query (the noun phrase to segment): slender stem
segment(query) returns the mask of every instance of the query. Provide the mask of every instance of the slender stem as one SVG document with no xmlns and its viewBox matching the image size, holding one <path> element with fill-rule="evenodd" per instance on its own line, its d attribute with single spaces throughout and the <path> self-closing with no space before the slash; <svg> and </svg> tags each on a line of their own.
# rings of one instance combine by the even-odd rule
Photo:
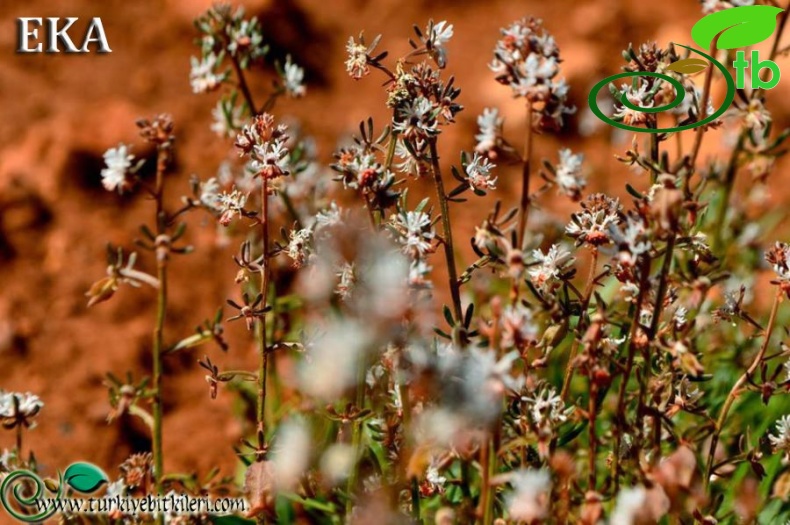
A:
<svg viewBox="0 0 790 525">
<path fill-rule="evenodd" d="M 244 74 L 240 64 L 235 56 L 231 55 L 231 62 L 237 78 L 238 86 L 245 100 L 251 115 L 257 115 L 257 112 L 255 104 Z"/>
<path fill-rule="evenodd" d="M 354 501 L 353 494 L 356 488 L 359 472 L 359 463 L 362 457 L 361 449 L 362 447 L 362 426 L 363 422 L 361 418 L 356 418 L 352 423 L 352 450 L 355 456 L 353 465 L 347 481 L 346 519 L 350 521 Z M 365 403 L 365 394 L 367 367 L 367 359 L 364 354 L 359 357 L 357 365 L 356 392 L 355 407 L 358 410 L 363 410 Z"/>
<path fill-rule="evenodd" d="M 564 401 L 568 393 L 574 372 L 574 368 L 573 363 L 575 359 L 581 337 L 582 337 L 585 323 L 585 316 L 589 303 L 594 285 L 597 268 L 598 252 L 597 248 L 593 247 L 591 257 L 590 268 L 586 286 L 582 300 L 577 328 L 577 335 L 572 344 L 565 372 L 561 393 L 561 397 Z"/>
<path fill-rule="evenodd" d="M 23 424 L 18 424 L 16 428 L 16 454 L 17 460 L 21 463 L 22 459 L 23 441 Z"/>
<path fill-rule="evenodd" d="M 642 305 L 649 285 L 650 261 L 649 256 L 644 256 L 640 270 L 640 284 L 634 311 L 634 318 L 631 324 L 628 339 L 628 350 L 626 365 L 619 389 L 615 421 L 613 427 L 615 431 L 615 441 L 613 451 L 612 474 L 615 486 L 615 494 L 619 488 L 619 466 L 620 450 L 625 422 L 625 402 L 627 386 L 632 372 L 636 348 L 634 343 L 637 332 Z"/>
<path fill-rule="evenodd" d="M 706 130 L 706 125 L 696 129 L 695 138 L 689 164 L 690 170 L 684 180 L 683 186 L 684 192 L 684 196 L 688 197 L 690 194 L 690 181 L 691 177 L 696 170 L 696 163 L 701 147 L 703 138 Z M 698 109 L 698 118 L 703 120 L 706 116 L 708 103 L 710 95 L 714 67 L 708 67 L 706 72 L 703 87 L 702 97 L 700 101 L 700 106 Z M 710 56 L 715 56 L 718 38 L 718 34 L 711 44 Z"/>
<path fill-rule="evenodd" d="M 460 286 L 458 281 L 451 226 L 447 196 L 445 192 L 439 164 L 439 160 L 435 138 L 429 140 L 430 154 L 435 185 L 440 206 L 443 229 L 443 243 L 449 277 L 449 283 L 455 317 L 455 320 L 460 324 L 463 319 L 463 315 L 460 294 Z"/>
<path fill-rule="evenodd" d="M 703 484 L 707 487 L 713 474 L 713 463 L 716 449 L 725 423 L 730 410 L 741 389 L 763 360 L 773 331 L 776 323 L 778 308 L 782 298 L 782 294 L 781 290 L 777 290 L 771 311 L 763 342 L 756 356 L 746 371 L 733 386 L 726 399 L 716 423 L 716 427 L 712 436 L 706 464 L 706 471 Z"/>
<path fill-rule="evenodd" d="M 166 317 L 168 284 L 167 279 L 167 270 L 168 252 L 160 253 L 157 249 L 157 277 L 159 284 L 157 291 L 157 310 L 152 349 L 153 373 L 152 383 L 153 401 L 152 411 L 153 415 L 152 448 L 154 467 L 154 483 L 158 495 L 163 495 L 164 489 L 162 480 L 164 475 L 163 442 L 162 370 L 163 334 Z M 163 180 L 168 154 L 160 145 L 158 152 L 155 193 L 156 211 L 156 233 L 158 238 L 166 235 L 166 226 L 165 213 L 163 207 Z M 163 522 L 164 517 L 160 514 L 158 518 L 159 524 Z"/>
<path fill-rule="evenodd" d="M 721 200 L 717 212 L 715 225 L 716 231 L 712 244 L 712 249 L 715 253 L 720 248 L 729 204 L 737 173 L 739 156 L 743 148 L 748 131 L 742 131 L 732 152 L 725 173 L 725 177 Z"/>
<path fill-rule="evenodd" d="M 596 467 L 597 441 L 596 431 L 597 405 L 598 390 L 595 382 L 591 376 L 590 381 L 590 388 L 588 412 L 589 412 L 589 474 L 588 491 L 595 491 L 597 483 L 597 471 Z"/>
<path fill-rule="evenodd" d="M 416 477 L 412 477 L 410 485 L 412 505 L 412 516 L 414 523 L 419 524 L 421 523 L 421 512 L 420 503 L 419 486 L 418 481 Z"/>
<path fill-rule="evenodd" d="M 527 102 L 526 107 L 526 134 L 524 147 L 522 177 L 522 191 L 519 212 L 519 216 L 517 236 L 517 245 L 523 249 L 525 244 L 530 200 L 530 186 L 529 182 L 530 176 L 530 168 L 533 144 L 533 110 L 531 102 Z"/>
<path fill-rule="evenodd" d="M 259 369 L 257 377 L 258 382 L 257 389 L 257 411 L 256 418 L 257 448 L 256 461 L 264 461 L 263 452 L 266 448 L 266 405 L 268 366 L 268 360 L 269 356 L 267 340 L 266 319 L 265 315 L 258 318 L 259 354 Z M 262 174 L 261 191 L 260 195 L 261 201 L 261 217 L 260 221 L 262 237 L 262 246 L 263 262 L 261 266 L 260 287 L 259 293 L 263 296 L 261 308 L 265 309 L 267 305 L 270 276 L 269 244 L 268 186 L 268 178 Z M 266 523 L 266 517 L 262 514 L 257 516 L 257 524 L 262 525 Z"/>
<path fill-rule="evenodd" d="M 258 447 L 262 450 L 265 446 L 265 434 L 266 430 L 265 413 L 268 367 L 268 349 L 265 317 L 261 316 L 259 320 L 259 363 L 257 405 L 257 421 Z M 270 275 L 269 246 L 268 188 L 268 179 L 262 175 L 261 196 L 261 222 L 263 263 L 261 267 L 260 292 L 263 297 L 261 308 L 265 309 L 267 305 Z"/>
<path fill-rule="evenodd" d="M 493 517 L 493 499 L 491 479 L 493 470 L 495 452 L 493 449 L 493 437 L 488 437 L 481 449 L 481 471 L 482 476 L 481 499 L 480 503 L 482 511 L 483 525 L 491 525 Z"/>
</svg>

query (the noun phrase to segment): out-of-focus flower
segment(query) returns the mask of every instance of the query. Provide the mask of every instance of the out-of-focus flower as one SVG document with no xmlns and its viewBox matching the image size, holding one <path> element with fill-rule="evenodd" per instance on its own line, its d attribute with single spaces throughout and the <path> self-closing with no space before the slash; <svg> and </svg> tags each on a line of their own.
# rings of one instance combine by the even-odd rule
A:
<svg viewBox="0 0 790 525">
<path fill-rule="evenodd" d="M 500 116 L 497 108 L 485 108 L 482 114 L 478 116 L 477 121 L 479 129 L 479 133 L 474 136 L 477 142 L 475 151 L 481 154 L 490 154 L 502 143 L 502 128 L 504 119 Z"/>
<path fill-rule="evenodd" d="M 213 109 L 212 114 L 213 121 L 210 127 L 211 131 L 222 137 L 231 137 L 242 127 L 242 107 L 238 106 L 234 106 L 233 101 L 229 99 L 221 99 Z"/>
<path fill-rule="evenodd" d="M 754 5 L 754 0 L 702 0 L 702 9 L 705 14 L 711 13 L 735 7 L 747 6 Z"/>
<path fill-rule="evenodd" d="M 197 94 L 209 92 L 218 88 L 225 79 L 227 75 L 222 73 L 218 74 L 215 70 L 218 64 L 216 55 L 211 53 L 201 59 L 195 57 L 191 57 L 191 62 L 190 81 L 193 92 Z"/>
<path fill-rule="evenodd" d="M 649 490 L 641 486 L 623 489 L 618 493 L 614 511 L 610 517 L 609 525 L 638 525 L 644 523 L 656 523 L 669 511 L 670 501 L 660 485 L 656 484 Z"/>
<path fill-rule="evenodd" d="M 40 412 L 44 405 L 39 397 L 29 392 L 22 393 L 8 392 L 0 392 L 0 420 L 5 428 L 13 428 L 19 425 L 31 428 L 34 424 L 33 418 Z"/>
<path fill-rule="evenodd" d="M 282 79 L 283 87 L 288 95 L 295 98 L 304 96 L 306 89 L 304 82 L 304 69 L 292 62 L 291 56 L 288 54 L 282 71 Z"/>
<path fill-rule="evenodd" d="M 345 63 L 347 73 L 353 78 L 358 80 L 369 73 L 368 59 L 368 55 L 371 50 L 361 42 L 356 42 L 354 38 L 350 37 L 346 45 L 346 50 L 348 57 Z"/>
<path fill-rule="evenodd" d="M 310 229 L 304 228 L 303 229 L 291 231 L 289 235 L 289 243 L 287 249 L 287 254 L 293 261 L 293 268 L 300 268 L 304 266 L 308 259 L 310 251 L 309 242 L 312 237 L 313 233 Z"/>
<path fill-rule="evenodd" d="M 453 35 L 453 25 L 449 24 L 445 21 L 441 21 L 435 24 L 431 21 L 426 29 L 422 39 L 429 53 L 434 59 L 440 68 L 444 68 L 446 64 L 447 50 L 446 45 Z"/>
<path fill-rule="evenodd" d="M 127 185 L 126 175 L 131 167 L 134 156 L 130 154 L 128 146 L 124 144 L 120 144 L 115 148 L 110 148 L 104 154 L 105 168 L 101 170 L 102 183 L 105 189 L 109 191 L 113 191 L 117 189 L 120 194 Z"/>
<path fill-rule="evenodd" d="M 575 200 L 578 200 L 587 183 L 586 177 L 582 171 L 583 154 L 573 154 L 570 149 L 565 148 L 559 151 L 559 162 L 556 167 L 555 180 L 561 192 Z"/>
<path fill-rule="evenodd" d="M 775 422 L 776 434 L 769 434 L 769 439 L 773 447 L 776 452 L 782 452 L 790 456 L 790 416 L 785 415 Z"/>
<path fill-rule="evenodd" d="M 522 348 L 536 339 L 538 332 L 538 327 L 534 321 L 532 311 L 521 303 L 514 305 L 509 305 L 504 308 L 500 320 L 502 331 L 502 346 L 505 348 Z"/>
<path fill-rule="evenodd" d="M 290 418 L 280 426 L 277 432 L 275 446 L 272 451 L 272 462 L 278 491 L 288 491 L 293 489 L 308 469 L 312 449 L 312 438 L 307 424 L 301 417 Z"/>
<path fill-rule="evenodd" d="M 516 471 L 511 474 L 510 482 L 514 490 L 506 497 L 508 512 L 511 519 L 518 522 L 533 523 L 543 520 L 548 517 L 551 486 L 551 478 L 548 470 L 529 470 Z"/>
</svg>

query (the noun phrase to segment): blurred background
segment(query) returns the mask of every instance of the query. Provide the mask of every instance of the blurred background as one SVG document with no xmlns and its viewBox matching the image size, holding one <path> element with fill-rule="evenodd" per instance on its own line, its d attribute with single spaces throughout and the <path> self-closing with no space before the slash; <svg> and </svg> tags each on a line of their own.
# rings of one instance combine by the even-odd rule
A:
<svg viewBox="0 0 790 525">
<path fill-rule="evenodd" d="M 192 95 L 189 83 L 190 56 L 198 54 L 192 21 L 211 4 L 205 0 L 48 0 L 3 0 L 0 4 L 0 332 L 0 390 L 35 392 L 46 403 L 27 441 L 46 472 L 78 460 L 95 462 L 110 472 L 132 452 L 149 449 L 148 431 L 132 418 L 106 424 L 110 409 L 103 381 L 107 371 L 123 377 L 128 370 L 138 379 L 150 371 L 150 349 L 155 297 L 147 290 L 122 289 L 112 300 L 88 310 L 84 293 L 105 271 L 106 242 L 131 248 L 140 224 L 150 217 L 150 203 L 142 193 L 119 196 L 101 187 L 102 153 L 120 142 L 139 144 L 134 120 L 167 111 L 176 122 L 176 167 L 169 180 L 168 201 L 174 207 L 188 190 L 189 175 L 209 178 L 232 152 L 231 144 L 208 129 L 218 94 Z M 626 44 L 690 42 L 690 29 L 703 13 L 697 0 L 650 2 L 552 0 L 418 0 L 249 0 L 235 2 L 260 19 L 274 59 L 290 54 L 306 70 L 307 97 L 279 102 L 274 114 L 300 122 L 303 132 L 314 137 L 321 162 L 328 165 L 339 142 L 355 131 L 360 121 L 372 115 L 379 130 L 390 118 L 381 76 L 374 73 L 359 82 L 348 77 L 344 68 L 346 40 L 364 30 L 368 40 L 383 33 L 379 50 L 389 50 L 391 59 L 408 52 L 413 23 L 424 28 L 430 18 L 454 24 L 447 73 L 455 76 L 464 107 L 457 124 L 443 132 L 439 150 L 446 166 L 475 145 L 476 118 L 485 107 L 498 106 L 505 118 L 505 136 L 518 145 L 524 137 L 524 109 L 487 69 L 500 28 L 527 15 L 541 17 L 561 48 L 562 72 L 571 86 L 570 101 L 579 108 L 561 133 L 536 138 L 536 157 L 555 160 L 561 146 L 585 154 L 591 188 L 622 196 L 626 181 L 643 190 L 651 183 L 614 159 L 629 146 L 632 136 L 598 124 L 587 111 L 586 94 L 596 81 L 619 71 Z M 237 395 L 222 390 L 213 402 L 196 359 L 206 354 L 226 368 L 251 368 L 256 358 L 242 326 L 229 327 L 232 348 L 226 356 L 212 346 L 167 359 L 164 389 L 166 470 L 204 472 L 217 465 L 230 474 L 237 464 L 231 447 L 244 435 Z M 174 261 L 166 341 L 173 342 L 188 334 L 230 297 L 235 297 L 233 248 L 217 242 L 216 228 L 212 221 L 191 218 L 188 238 L 197 253 Z M 16 17 L 80 16 L 72 34 L 80 40 L 90 17 L 101 17 L 113 53 L 104 55 L 16 55 Z M 452 210 L 464 261 L 470 262 L 468 238 L 497 199 L 516 204 L 520 167 L 499 166 L 499 190 Z M 778 128 L 787 127 L 790 107 L 789 78 L 769 93 L 768 107 Z M 782 162 L 769 182 L 766 207 L 785 206 L 789 196 Z M 549 191 L 539 204 L 565 219 L 575 205 Z M 726 147 L 726 129 L 710 134 L 701 157 L 714 157 Z M 266 93 L 271 86 L 272 70 L 259 69 L 251 75 L 253 93 Z M 0 432 L 0 449 L 13 447 L 13 432 Z M 788 68 L 786 57 L 778 59 L 779 67 Z M 722 100 L 717 83 L 713 100 Z"/>
</svg>

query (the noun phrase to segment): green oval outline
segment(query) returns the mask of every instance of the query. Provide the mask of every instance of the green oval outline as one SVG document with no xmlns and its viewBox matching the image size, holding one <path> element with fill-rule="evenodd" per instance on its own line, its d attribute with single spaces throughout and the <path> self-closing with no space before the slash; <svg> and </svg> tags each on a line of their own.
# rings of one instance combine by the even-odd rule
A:
<svg viewBox="0 0 790 525">
<path fill-rule="evenodd" d="M 17 502 L 25 507 L 31 507 L 35 505 L 36 500 L 40 498 L 45 488 L 45 484 L 39 476 L 33 472 L 28 470 L 16 470 L 7 475 L 0 486 L 0 502 L 7 512 L 14 518 L 22 522 L 29 523 L 38 522 L 47 519 L 55 514 L 56 508 L 53 506 L 49 509 L 34 515 L 21 514 L 10 505 L 7 498 L 7 492 L 12 492 Z M 22 485 L 10 486 L 14 482 L 23 480 L 26 479 L 32 479 L 35 484 L 35 493 L 29 497 L 22 495 L 19 490 Z M 57 499 L 61 498 L 63 487 L 63 478 L 62 473 L 58 473 L 59 478 L 58 491 L 55 497 Z"/>
<path fill-rule="evenodd" d="M 674 44 L 680 47 L 687 49 L 704 57 L 720 70 L 727 83 L 727 93 L 721 107 L 711 115 L 702 120 L 682 126 L 667 128 L 645 128 L 623 124 L 604 114 L 597 105 L 597 94 L 603 87 L 620 78 L 643 76 L 651 76 L 663 79 L 671 83 L 677 89 L 678 81 L 668 75 L 652 72 L 625 72 L 605 78 L 597 83 L 591 90 L 588 96 L 588 103 L 592 112 L 601 120 L 608 124 L 623 130 L 644 133 L 663 133 L 678 132 L 703 126 L 714 121 L 724 114 L 733 102 L 736 92 L 736 88 L 734 80 L 727 70 L 725 66 L 706 53 L 691 47 L 680 44 Z M 673 103 L 657 108 L 641 108 L 632 104 L 628 101 L 629 106 L 622 102 L 623 97 L 616 99 L 631 109 L 646 113 L 655 113 L 676 107 L 683 99 L 685 89 L 681 89 L 682 96 L 677 96 Z"/>
</svg>

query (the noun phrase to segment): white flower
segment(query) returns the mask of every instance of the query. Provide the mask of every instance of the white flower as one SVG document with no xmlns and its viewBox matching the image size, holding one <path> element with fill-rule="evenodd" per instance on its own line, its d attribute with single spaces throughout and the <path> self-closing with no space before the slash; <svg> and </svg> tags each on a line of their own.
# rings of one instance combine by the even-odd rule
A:
<svg viewBox="0 0 790 525">
<path fill-rule="evenodd" d="M 430 216 L 423 212 L 410 211 L 393 216 L 392 223 L 394 228 L 399 234 L 399 242 L 402 246 L 403 253 L 415 259 L 419 259 L 432 252 L 434 248 L 432 244 L 435 234 Z"/>
<path fill-rule="evenodd" d="M 309 255 L 309 242 L 312 236 L 312 230 L 305 228 L 298 230 L 292 230 L 289 235 L 290 239 L 287 249 L 287 254 L 293 261 L 293 268 L 300 268 L 304 266 L 308 259 Z"/>
<path fill-rule="evenodd" d="M 0 392 L 0 419 L 7 419 L 11 420 L 20 419 L 28 420 L 36 416 L 44 405 L 38 396 L 31 393 Z"/>
<path fill-rule="evenodd" d="M 563 272 L 574 260 L 569 251 L 559 245 L 553 244 L 545 255 L 540 249 L 533 250 L 532 257 L 536 259 L 538 264 L 530 268 L 528 272 L 532 283 L 536 288 L 542 291 L 550 291 L 556 283 Z"/>
<path fill-rule="evenodd" d="M 579 154 L 574 155 L 570 149 L 563 149 L 559 151 L 559 162 L 556 168 L 555 180 L 560 188 L 561 192 L 573 198 L 579 198 L 581 192 L 586 186 L 587 182 L 586 177 L 582 172 L 582 167 L 583 155 Z"/>
<path fill-rule="evenodd" d="M 216 211 L 220 211 L 220 200 L 219 196 L 220 186 L 216 177 L 212 177 L 206 181 L 200 183 L 199 187 L 200 191 L 199 200 L 201 204 L 210 210 Z"/>
<path fill-rule="evenodd" d="M 654 104 L 652 97 L 649 92 L 647 83 L 641 83 L 640 87 L 636 91 L 630 84 L 621 88 L 621 97 L 625 97 L 629 102 L 638 108 L 652 108 Z M 648 113 L 632 109 L 618 103 L 614 116 L 615 119 L 620 119 L 624 124 L 632 126 L 645 123 L 647 120 Z M 652 100 L 647 101 L 648 97 Z"/>
<path fill-rule="evenodd" d="M 453 35 L 453 25 L 449 24 L 445 21 L 441 21 L 431 26 L 429 25 L 425 32 L 427 36 L 426 44 L 435 54 L 435 58 L 439 67 L 444 67 L 446 63 L 447 50 L 446 45 Z"/>
<path fill-rule="evenodd" d="M 304 82 L 304 71 L 305 70 L 291 61 L 291 56 L 287 55 L 282 74 L 283 87 L 288 95 L 295 98 L 304 96 L 306 89 Z"/>
<path fill-rule="evenodd" d="M 190 82 L 192 87 L 193 93 L 204 93 L 215 90 L 221 84 L 225 77 L 225 74 L 218 74 L 214 71 L 217 64 L 217 58 L 212 52 L 200 60 L 195 57 L 191 57 L 191 61 Z"/>
<path fill-rule="evenodd" d="M 777 452 L 781 451 L 786 453 L 790 453 L 790 416 L 786 415 L 776 421 L 775 426 L 777 435 L 769 434 L 769 439 L 774 448 Z"/>
<path fill-rule="evenodd" d="M 347 72 L 353 79 L 359 79 L 369 73 L 369 68 L 367 64 L 367 56 L 368 50 L 366 46 L 360 43 L 355 42 L 354 38 L 350 37 L 348 42 L 346 45 L 346 50 L 348 54 L 348 58 L 345 63 Z"/>
<path fill-rule="evenodd" d="M 478 116 L 477 121 L 479 129 L 479 133 L 474 136 L 477 142 L 475 150 L 480 153 L 485 153 L 495 149 L 501 141 L 502 133 L 503 118 L 499 116 L 499 112 L 497 108 L 485 108 L 482 114 Z"/>
<path fill-rule="evenodd" d="M 118 190 L 120 194 L 126 184 L 126 178 L 127 172 L 132 165 L 134 157 L 129 153 L 127 145 L 119 144 L 118 147 L 108 149 L 104 154 L 104 160 L 107 167 L 101 170 L 102 183 L 105 189 L 111 191 Z"/>
<path fill-rule="evenodd" d="M 440 493 L 444 492 L 444 486 L 447 480 L 447 479 L 439 474 L 438 469 L 434 465 L 430 465 L 426 472 L 426 481 L 430 484 L 432 489 Z"/>
<path fill-rule="evenodd" d="M 568 416 L 574 411 L 573 407 L 566 408 L 565 404 L 554 388 L 546 387 L 542 387 L 534 397 L 525 396 L 521 399 L 525 401 L 529 409 L 532 422 L 538 427 L 552 427 L 557 425 L 566 421 Z"/>
<path fill-rule="evenodd" d="M 492 178 L 490 172 L 495 166 L 486 158 L 482 157 L 479 153 L 475 152 L 471 161 L 465 166 L 466 178 L 472 190 L 492 190 L 496 188 L 496 177 Z"/>
<path fill-rule="evenodd" d="M 513 472 L 511 482 L 514 490 L 507 497 L 508 511 L 511 519 L 520 522 L 533 523 L 537 521 L 546 519 L 548 516 L 549 500 L 551 488 L 551 480 L 549 471 L 529 469 Z"/>
<path fill-rule="evenodd" d="M 418 138 L 423 139 L 438 133 L 438 124 L 433 111 L 433 104 L 429 100 L 421 95 L 413 100 L 408 100 L 397 109 L 397 116 L 393 124 L 393 129 L 407 138 Z"/>
<path fill-rule="evenodd" d="M 244 209 L 248 195 L 241 192 L 234 187 L 230 193 L 224 192 L 218 195 L 218 206 L 221 213 L 219 221 L 221 225 L 226 226 L 229 224 L 235 215 L 241 216 Z"/>
<path fill-rule="evenodd" d="M 315 218 L 315 228 L 316 232 L 324 228 L 330 228 L 342 223 L 341 210 L 338 206 L 335 201 L 332 201 L 329 208 L 318 212 Z"/>
</svg>

